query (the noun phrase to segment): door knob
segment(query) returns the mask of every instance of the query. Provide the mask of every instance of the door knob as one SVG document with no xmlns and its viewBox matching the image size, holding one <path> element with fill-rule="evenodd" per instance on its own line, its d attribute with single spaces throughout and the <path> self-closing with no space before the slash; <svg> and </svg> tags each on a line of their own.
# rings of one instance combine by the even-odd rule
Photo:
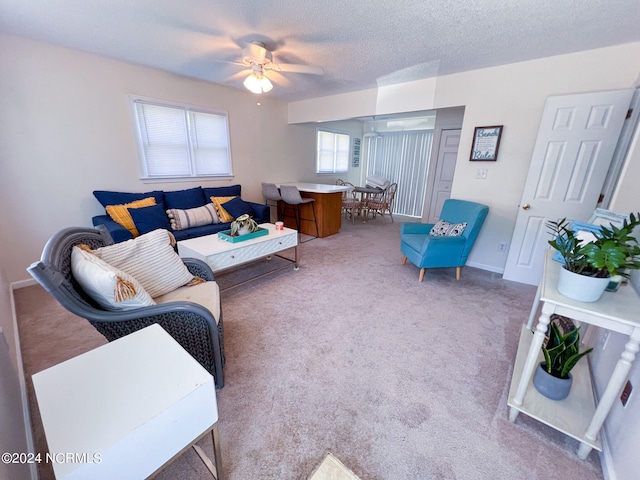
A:
<svg viewBox="0 0 640 480">
<path fill-rule="evenodd" d="M 525 204 L 521 207 L 525 210 L 529 210 L 530 208 L 530 204 L 526 203 L 528 204 Z"/>
</svg>

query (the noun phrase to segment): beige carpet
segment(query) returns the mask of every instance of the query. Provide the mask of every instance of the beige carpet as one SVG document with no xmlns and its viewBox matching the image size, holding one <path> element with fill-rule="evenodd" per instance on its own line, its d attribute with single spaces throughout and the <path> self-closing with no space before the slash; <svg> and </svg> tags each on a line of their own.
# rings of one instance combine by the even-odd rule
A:
<svg viewBox="0 0 640 480">
<path fill-rule="evenodd" d="M 516 424 L 509 423 L 506 401 L 521 323 L 526 321 L 536 288 L 505 281 L 499 275 L 466 266 L 458 283 L 453 269 L 428 270 L 423 284 L 418 282 L 418 268 L 400 263 L 398 224 L 344 222 L 340 234 L 311 241 L 300 246 L 300 271 L 287 270 L 223 292 L 227 361 L 224 387 L 218 394 L 223 461 L 226 477 L 233 480 L 258 479 L 307 479 L 329 451 L 361 479 L 491 479 L 498 480 L 563 478 L 591 480 L 604 478 L 595 451 L 583 462 L 575 456 L 577 442 L 521 414 Z M 84 320 L 70 317 L 37 286 L 19 290 L 16 296 L 26 373 L 31 374 L 103 343 L 104 339 Z M 197 455 L 190 450 L 157 476 L 162 479 L 192 479 L 209 478 Z M 32 408 L 38 449 L 45 449 L 36 409 Z M 221 284 L 251 273 L 244 269 L 235 274 L 219 275 Z M 210 445 L 203 441 L 204 450 L 210 453 Z M 53 478 L 45 470 L 41 478 Z"/>
</svg>

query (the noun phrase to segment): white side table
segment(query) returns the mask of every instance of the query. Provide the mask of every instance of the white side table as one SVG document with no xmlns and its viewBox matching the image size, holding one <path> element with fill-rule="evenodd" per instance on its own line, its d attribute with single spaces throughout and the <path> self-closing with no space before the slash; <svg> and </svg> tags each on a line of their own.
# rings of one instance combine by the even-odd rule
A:
<svg viewBox="0 0 640 480">
<path fill-rule="evenodd" d="M 195 360 L 159 325 L 155 324 L 33 375 L 34 387 L 49 448 L 48 457 L 40 460 L 52 463 L 56 479 L 141 479 L 151 476 L 192 446 L 215 478 L 222 479 L 220 444 L 217 426 L 218 416 L 214 380 L 212 376 Z M 215 467 L 196 443 L 211 431 L 215 456 Z"/>
<path fill-rule="evenodd" d="M 528 415 L 578 440 L 580 444 L 577 455 L 584 460 L 593 448 L 602 450 L 599 434 L 601 428 L 614 403 L 621 393 L 632 365 L 640 348 L 640 300 L 631 286 L 624 287 L 616 292 L 605 292 L 598 302 L 586 303 L 573 300 L 561 295 L 557 289 L 558 278 L 561 265 L 552 259 L 554 251 L 550 249 L 546 253 L 544 269 L 528 325 L 522 327 L 519 346 L 514 367 L 508 402 L 510 409 L 509 420 L 515 422 L 520 412 Z M 538 393 L 532 383 L 533 372 L 541 357 L 541 348 L 553 313 L 571 318 L 576 321 L 600 327 L 629 336 L 628 340 L 597 406 L 594 397 L 589 369 L 583 358 L 572 371 L 574 378 L 571 392 L 566 399 L 559 401 L 549 400 Z M 537 307 L 542 302 L 542 311 L 534 331 L 530 330 Z"/>
</svg>

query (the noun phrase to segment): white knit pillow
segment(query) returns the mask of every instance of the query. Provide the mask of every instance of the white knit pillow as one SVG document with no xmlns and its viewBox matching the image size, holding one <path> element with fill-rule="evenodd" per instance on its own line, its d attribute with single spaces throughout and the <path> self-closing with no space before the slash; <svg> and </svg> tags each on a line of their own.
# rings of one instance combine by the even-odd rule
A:
<svg viewBox="0 0 640 480">
<path fill-rule="evenodd" d="M 166 212 L 169 218 L 171 227 L 174 230 L 181 230 L 193 227 L 211 224 L 216 224 L 221 222 L 217 212 L 216 207 L 212 202 L 203 206 L 190 209 L 167 209 Z"/>
<path fill-rule="evenodd" d="M 154 301 L 137 280 L 126 273 L 110 265 L 88 251 L 78 246 L 74 246 L 71 255 L 71 265 L 74 278 L 85 292 L 102 307 L 107 310 L 115 311 L 132 309 L 154 305 Z"/>
<path fill-rule="evenodd" d="M 147 292 L 154 298 L 167 293 L 194 280 L 194 278 L 172 246 L 172 236 L 168 230 L 158 229 L 130 240 L 94 250 L 95 254 L 111 265 L 124 271 L 138 280 Z"/>
</svg>

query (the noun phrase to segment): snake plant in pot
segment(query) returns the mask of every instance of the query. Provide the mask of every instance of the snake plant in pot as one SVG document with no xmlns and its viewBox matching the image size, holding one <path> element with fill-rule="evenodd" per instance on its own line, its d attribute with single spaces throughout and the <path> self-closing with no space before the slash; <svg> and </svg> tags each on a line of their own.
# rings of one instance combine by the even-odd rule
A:
<svg viewBox="0 0 640 480">
<path fill-rule="evenodd" d="M 533 383 L 537 390 L 543 395 L 554 400 L 560 400 L 568 396 L 572 383 L 572 376 L 570 372 L 581 358 L 591 352 L 592 348 L 579 352 L 579 328 L 575 328 L 564 334 L 555 322 L 551 322 L 549 336 L 546 345 L 542 346 L 544 361 L 539 364 L 534 376 Z"/>
<path fill-rule="evenodd" d="M 640 212 L 635 216 L 632 212 L 620 228 L 610 224 L 609 228 L 601 225 L 592 239 L 585 239 L 577 232 L 571 228 L 571 222 L 564 218 L 560 220 L 547 222 L 547 226 L 553 237 L 548 243 L 559 252 L 564 261 L 564 265 L 560 272 L 558 291 L 569 298 L 585 302 L 594 302 L 599 299 L 609 283 L 610 277 L 616 275 L 629 276 L 629 269 L 640 269 L 640 247 L 636 238 L 632 236 L 633 230 L 640 225 Z"/>
</svg>

